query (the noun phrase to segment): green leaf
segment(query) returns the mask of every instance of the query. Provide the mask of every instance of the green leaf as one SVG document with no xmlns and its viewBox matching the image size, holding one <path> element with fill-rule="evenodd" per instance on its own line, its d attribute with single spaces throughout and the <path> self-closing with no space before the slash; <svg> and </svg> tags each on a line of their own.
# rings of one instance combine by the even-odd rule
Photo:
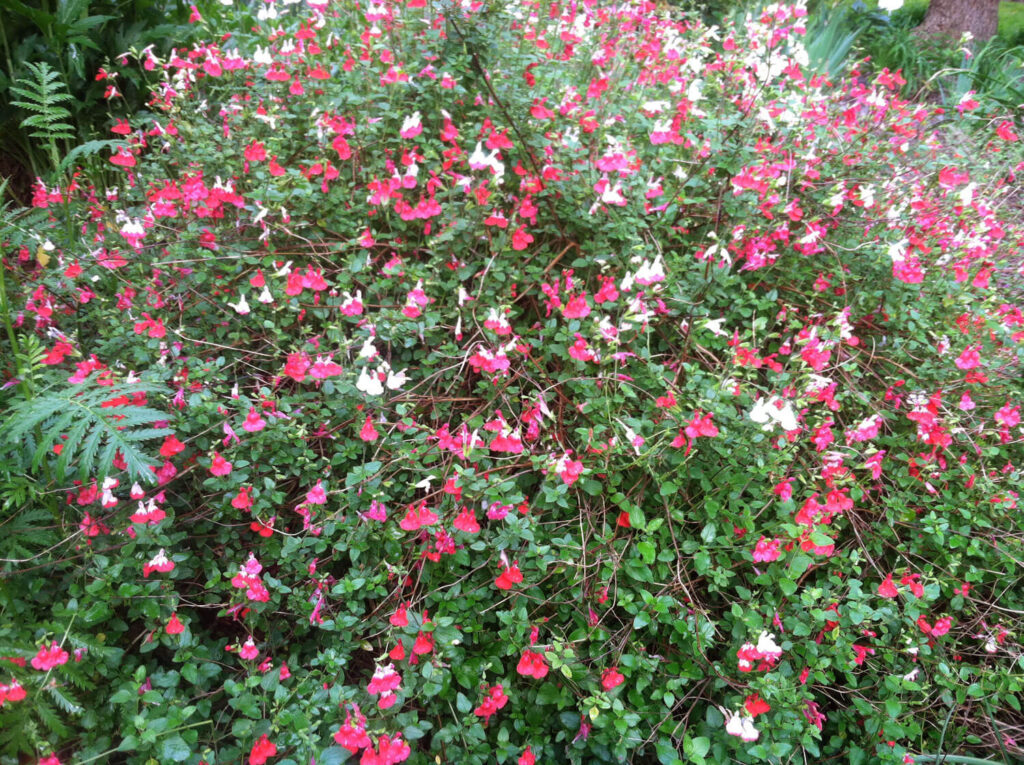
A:
<svg viewBox="0 0 1024 765">
<path fill-rule="evenodd" d="M 160 740 L 159 749 L 161 760 L 163 762 L 182 762 L 188 759 L 191 754 L 191 748 L 179 734 L 175 734 Z"/>
</svg>

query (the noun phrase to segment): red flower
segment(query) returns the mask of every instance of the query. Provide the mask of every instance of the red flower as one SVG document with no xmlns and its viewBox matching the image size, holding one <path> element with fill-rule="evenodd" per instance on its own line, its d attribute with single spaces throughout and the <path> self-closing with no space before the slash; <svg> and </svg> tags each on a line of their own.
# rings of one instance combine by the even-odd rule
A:
<svg viewBox="0 0 1024 765">
<path fill-rule="evenodd" d="M 620 685 L 625 681 L 625 677 L 617 671 L 617 666 L 613 666 L 603 670 L 601 682 L 605 691 L 610 691 Z"/>
<path fill-rule="evenodd" d="M 434 640 L 433 633 L 425 633 L 421 631 L 417 634 L 412 650 L 413 654 L 418 655 L 423 655 L 431 653 L 434 648 Z"/>
<path fill-rule="evenodd" d="M 367 442 L 375 442 L 379 435 L 379 433 L 374 427 L 371 417 L 368 414 L 360 432 L 360 438 Z"/>
<path fill-rule="evenodd" d="M 525 230 L 525 226 L 521 226 L 512 234 L 512 249 L 519 251 L 524 250 L 534 241 L 534 237 Z"/>
<path fill-rule="evenodd" d="M 17 679 L 12 677 L 10 685 L 0 685 L 0 707 L 5 701 L 12 702 L 16 702 L 24 700 L 27 694 L 25 690 L 20 684 Z"/>
<path fill-rule="evenodd" d="M 468 533 L 475 534 L 480 532 L 481 528 L 475 517 L 475 514 L 467 507 L 463 507 L 462 511 L 458 515 L 453 522 L 454 528 Z"/>
<path fill-rule="evenodd" d="M 883 582 L 879 586 L 877 591 L 879 596 L 885 598 L 894 598 L 898 597 L 898 590 L 893 581 L 892 576 L 890 573 Z"/>
<path fill-rule="evenodd" d="M 155 557 L 143 566 L 143 570 L 144 578 L 147 578 L 154 571 L 165 573 L 169 572 L 174 569 L 175 565 L 166 555 L 165 551 L 162 547 Z"/>
<path fill-rule="evenodd" d="M 528 746 L 520 756 L 517 762 L 517 765 L 535 765 L 536 761 L 535 755 L 531 752 L 531 747 Z"/>
<path fill-rule="evenodd" d="M 408 603 L 403 603 L 389 618 L 389 622 L 396 627 L 403 627 L 409 624 L 407 613 Z"/>
<path fill-rule="evenodd" d="M 495 580 L 495 584 L 499 589 L 506 590 L 510 590 L 514 585 L 523 581 L 523 575 L 518 567 L 517 563 L 513 563 L 511 567 L 506 567 L 502 572 Z"/>
<path fill-rule="evenodd" d="M 185 449 L 185 444 L 176 438 L 176 436 L 172 434 L 166 438 L 159 452 L 162 457 L 169 458 L 179 453 Z"/>
<path fill-rule="evenodd" d="M 524 650 L 517 666 L 517 672 L 522 675 L 528 677 L 533 677 L 537 679 L 543 679 L 549 671 L 549 666 L 543 654 L 529 650 Z"/>
<path fill-rule="evenodd" d="M 771 708 L 768 703 L 761 699 L 756 693 L 747 697 L 744 703 L 744 708 L 752 717 L 756 717 L 761 714 L 769 712 Z"/>
<path fill-rule="evenodd" d="M 165 628 L 165 632 L 169 635 L 174 635 L 179 634 L 184 631 L 185 628 L 178 618 L 175 611 L 170 618 Z"/>
<path fill-rule="evenodd" d="M 262 161 L 266 159 L 266 153 L 264 143 L 253 140 L 246 148 L 244 152 L 245 161 L 254 162 Z"/>
<path fill-rule="evenodd" d="M 400 522 L 400 526 L 403 530 L 410 531 L 416 531 L 422 527 L 432 525 L 438 521 L 438 516 L 427 508 L 424 501 L 417 506 L 413 505 L 408 506 L 406 515 Z"/>
<path fill-rule="evenodd" d="M 136 165 L 136 160 L 133 154 L 123 147 L 119 147 L 118 152 L 110 158 L 110 162 L 115 165 L 121 167 L 132 167 Z"/>
<path fill-rule="evenodd" d="M 265 733 L 253 746 L 249 756 L 249 765 L 264 765 L 269 757 L 277 755 L 277 748 L 275 744 L 269 741 Z"/>
<path fill-rule="evenodd" d="M 475 715 L 483 718 L 486 723 L 491 716 L 506 705 L 508 701 L 508 697 L 504 694 L 502 685 L 499 684 L 492 687 L 487 690 L 487 695 L 482 702 L 474 711 Z"/>
</svg>

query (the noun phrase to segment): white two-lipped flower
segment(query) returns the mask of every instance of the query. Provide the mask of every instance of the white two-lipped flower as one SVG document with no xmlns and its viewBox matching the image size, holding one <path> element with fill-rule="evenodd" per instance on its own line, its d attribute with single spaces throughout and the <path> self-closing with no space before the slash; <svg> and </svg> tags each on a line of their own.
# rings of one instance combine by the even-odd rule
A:
<svg viewBox="0 0 1024 765">
<path fill-rule="evenodd" d="M 757 740 L 759 736 L 759 732 L 754 726 L 754 721 L 752 716 L 748 715 L 741 716 L 738 712 L 733 712 L 721 707 L 718 707 L 725 717 L 725 730 L 730 735 L 737 736 L 746 742 L 752 742 Z"/>
<path fill-rule="evenodd" d="M 763 397 L 759 397 L 749 415 L 753 421 L 763 426 L 763 430 L 772 430 L 775 424 L 781 425 L 783 429 L 788 431 L 795 430 L 799 427 L 795 414 L 790 403 L 786 401 L 780 408 L 779 404 L 780 400 L 776 395 L 766 401 Z"/>
</svg>

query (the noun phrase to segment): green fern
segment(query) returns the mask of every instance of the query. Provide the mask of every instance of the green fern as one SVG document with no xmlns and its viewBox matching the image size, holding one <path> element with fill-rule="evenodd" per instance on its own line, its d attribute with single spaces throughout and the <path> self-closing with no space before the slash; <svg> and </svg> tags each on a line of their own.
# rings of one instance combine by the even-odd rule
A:
<svg viewBox="0 0 1024 765">
<path fill-rule="evenodd" d="M 75 147 L 61 160 L 59 167 L 61 172 L 67 171 L 78 158 L 86 156 L 92 156 L 100 153 L 104 151 L 108 151 L 118 148 L 116 147 L 124 142 L 115 140 L 93 140 Z"/>
<path fill-rule="evenodd" d="M 33 77 L 19 78 L 10 88 L 12 93 L 22 100 L 12 100 L 12 104 L 33 113 L 20 122 L 20 128 L 31 130 L 30 137 L 44 140 L 48 144 L 53 170 L 59 170 L 60 164 L 56 141 L 75 138 L 74 127 L 66 121 L 72 116 L 70 111 L 60 104 L 73 100 L 73 96 L 66 91 L 60 73 L 52 68 L 46 62 L 37 64 L 25 63 Z"/>
<path fill-rule="evenodd" d="M 145 427 L 170 419 L 169 414 L 144 406 L 111 406 L 108 402 L 121 396 L 131 397 L 137 393 L 158 394 L 166 392 L 162 387 L 144 383 L 118 386 L 103 386 L 87 383 L 43 390 L 30 400 L 21 402 L 0 426 L 0 449 L 21 454 L 35 472 L 50 460 L 56 445 L 63 446 L 53 466 L 56 480 L 63 480 L 72 465 L 76 465 L 79 481 L 92 477 L 101 482 L 111 471 L 115 457 L 119 452 L 125 463 L 131 480 L 155 481 L 152 470 L 158 463 L 143 450 L 144 442 L 169 435 L 171 430 L 161 427 Z"/>
<path fill-rule="evenodd" d="M 58 72 L 44 62 L 39 64 L 26 63 L 26 67 L 32 72 L 34 78 L 19 78 L 11 87 L 11 91 L 22 99 L 11 103 L 34 113 L 20 123 L 20 127 L 32 129 L 31 137 L 50 140 L 74 138 L 74 128 L 65 121 L 71 117 L 70 111 L 59 104 L 73 100 L 72 96 L 64 90 L 64 84 Z"/>
<path fill-rule="evenodd" d="M 65 714 L 75 716 L 81 715 L 84 711 L 84 707 L 77 701 L 67 688 L 60 688 L 51 683 L 44 686 L 45 689 L 57 705 Z"/>
<path fill-rule="evenodd" d="M 60 542 L 61 536 L 56 532 L 51 513 L 45 507 L 21 507 L 0 524 L 0 570 L 11 570 L 10 564 L 28 561 Z M 19 493 L 25 491 L 30 497 L 38 494 L 39 488 L 33 482 L 28 485 L 29 489 L 18 489 Z M 0 482 L 0 497 L 4 493 L 4 484 Z"/>
</svg>

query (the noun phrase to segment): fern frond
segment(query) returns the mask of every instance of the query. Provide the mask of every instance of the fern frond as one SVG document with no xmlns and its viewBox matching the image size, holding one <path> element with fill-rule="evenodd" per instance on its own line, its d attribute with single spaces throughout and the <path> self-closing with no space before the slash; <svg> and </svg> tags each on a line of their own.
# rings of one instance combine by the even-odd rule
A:
<svg viewBox="0 0 1024 765">
<path fill-rule="evenodd" d="M 68 738 L 71 734 L 71 730 L 40 693 L 34 697 L 35 713 L 42 723 L 45 728 L 51 733 L 62 738 Z"/>
<path fill-rule="evenodd" d="M 73 96 L 64 90 L 64 84 L 59 73 L 44 62 L 38 64 L 26 63 L 27 67 L 34 77 L 18 78 L 9 90 L 21 100 L 12 100 L 12 104 L 33 113 L 20 123 L 20 127 L 33 129 L 31 137 L 51 140 L 74 137 L 74 128 L 64 120 L 71 118 L 71 112 L 59 104 L 73 100 Z"/>
<path fill-rule="evenodd" d="M 84 708 L 70 693 L 67 689 L 58 687 L 52 684 L 43 686 L 60 709 L 67 714 L 76 716 L 84 713 Z"/>
<path fill-rule="evenodd" d="M 79 157 L 96 155 L 106 151 L 113 151 L 120 143 L 115 140 L 93 140 L 75 147 L 62 159 L 59 168 L 61 172 L 68 170 Z"/>
<path fill-rule="evenodd" d="M 61 444 L 62 449 L 55 466 L 56 478 L 62 481 L 72 465 L 77 465 L 77 475 L 81 481 L 93 476 L 100 482 L 111 472 L 115 455 L 120 452 L 132 480 L 155 481 L 152 470 L 158 463 L 143 450 L 145 442 L 170 435 L 169 429 L 152 425 L 171 419 L 168 414 L 148 406 L 110 405 L 121 396 L 129 399 L 138 393 L 161 394 L 166 392 L 164 388 L 146 383 L 117 386 L 86 384 L 48 389 L 15 409 L 0 426 L 0 449 L 32 454 L 32 469 L 36 470 L 51 456 L 54 445 Z M 43 433 L 38 445 L 25 447 L 36 428 Z"/>
</svg>

